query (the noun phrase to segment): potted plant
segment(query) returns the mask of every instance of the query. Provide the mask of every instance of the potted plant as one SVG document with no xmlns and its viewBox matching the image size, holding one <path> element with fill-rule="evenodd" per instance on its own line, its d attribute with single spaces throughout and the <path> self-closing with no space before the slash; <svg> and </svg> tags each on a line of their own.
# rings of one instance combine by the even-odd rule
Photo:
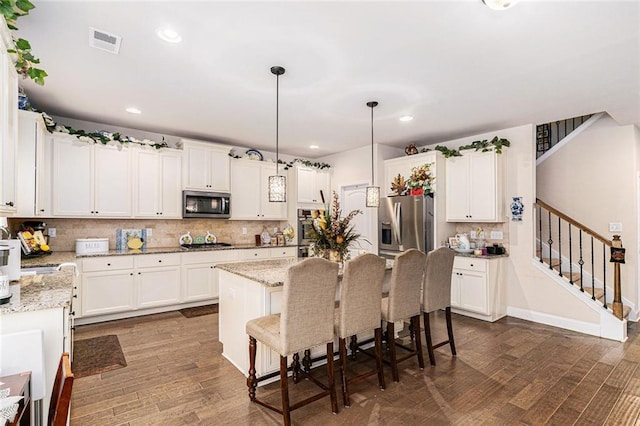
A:
<svg viewBox="0 0 640 426">
<path fill-rule="evenodd" d="M 410 195 L 420 195 L 429 194 L 433 192 L 432 186 L 435 178 L 430 168 L 432 164 L 428 163 L 423 164 L 423 165 L 412 168 L 410 177 L 407 181 L 407 185 L 410 191 Z"/>
</svg>

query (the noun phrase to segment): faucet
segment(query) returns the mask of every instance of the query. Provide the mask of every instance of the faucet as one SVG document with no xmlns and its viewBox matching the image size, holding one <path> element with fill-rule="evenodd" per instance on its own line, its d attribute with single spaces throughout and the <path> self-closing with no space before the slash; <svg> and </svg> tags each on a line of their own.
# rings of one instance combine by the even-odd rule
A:
<svg viewBox="0 0 640 426">
<path fill-rule="evenodd" d="M 79 276 L 78 267 L 77 269 L 77 264 L 73 262 L 65 262 L 60 264 L 56 267 L 57 272 L 58 271 L 59 271 L 64 267 L 73 267 L 75 277 Z"/>
<path fill-rule="evenodd" d="M 5 233 L 7 237 L 7 239 L 11 239 L 11 233 L 8 227 L 6 226 L 0 226 L 0 231 L 1 231 Z M 1 235 L 1 232 L 0 233 Z"/>
</svg>

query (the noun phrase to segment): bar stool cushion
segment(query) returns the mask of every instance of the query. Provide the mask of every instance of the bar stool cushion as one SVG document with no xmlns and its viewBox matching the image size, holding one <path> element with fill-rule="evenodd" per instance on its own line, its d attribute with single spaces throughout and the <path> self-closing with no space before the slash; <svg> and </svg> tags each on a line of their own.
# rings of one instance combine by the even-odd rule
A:
<svg viewBox="0 0 640 426">
<path fill-rule="evenodd" d="M 246 330 L 247 334 L 255 338 L 279 353 L 283 352 L 280 335 L 280 313 L 257 318 L 246 323 Z"/>
</svg>

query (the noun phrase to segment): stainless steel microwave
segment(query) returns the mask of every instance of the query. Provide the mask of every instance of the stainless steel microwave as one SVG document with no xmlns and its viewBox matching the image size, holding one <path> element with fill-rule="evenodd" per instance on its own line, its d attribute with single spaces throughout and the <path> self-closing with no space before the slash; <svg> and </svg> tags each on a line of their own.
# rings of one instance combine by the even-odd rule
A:
<svg viewBox="0 0 640 426">
<path fill-rule="evenodd" d="M 183 191 L 183 218 L 230 218 L 230 194 L 226 193 L 222 193 L 198 191 Z"/>
</svg>

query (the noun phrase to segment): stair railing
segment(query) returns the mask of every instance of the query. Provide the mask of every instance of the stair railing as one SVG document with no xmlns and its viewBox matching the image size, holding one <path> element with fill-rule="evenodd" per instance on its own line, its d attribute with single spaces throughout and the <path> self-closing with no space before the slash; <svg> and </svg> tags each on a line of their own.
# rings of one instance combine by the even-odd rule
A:
<svg viewBox="0 0 640 426">
<path fill-rule="evenodd" d="M 622 249 L 622 243 L 618 235 L 614 236 L 613 241 L 609 240 L 581 223 L 540 200 L 536 199 L 536 209 L 538 222 L 537 230 L 539 259 L 542 264 L 547 258 L 550 271 L 557 268 L 559 276 L 568 278 L 569 284 L 575 285 L 578 280 L 580 291 L 585 292 L 585 267 L 590 275 L 591 299 L 596 300 L 595 282 L 597 276 L 603 283 L 603 307 L 607 310 L 607 300 L 606 296 L 607 284 L 607 248 Z M 623 309 L 621 291 L 620 265 L 624 259 L 624 250 L 622 250 L 622 260 L 613 261 L 613 252 L 612 250 L 614 296 L 611 306 L 614 314 L 618 319 L 623 319 Z M 568 247 L 568 272 L 563 270 L 563 245 Z M 577 251 L 577 264 L 580 272 L 574 273 L 574 251 Z M 556 242 L 558 263 L 554 266 L 553 257 Z M 594 244 L 602 244 L 601 256 L 595 251 L 600 249 L 594 248 Z M 595 264 L 602 262 L 602 270 L 597 270 Z M 543 246 L 546 241 L 547 247 Z"/>
</svg>

